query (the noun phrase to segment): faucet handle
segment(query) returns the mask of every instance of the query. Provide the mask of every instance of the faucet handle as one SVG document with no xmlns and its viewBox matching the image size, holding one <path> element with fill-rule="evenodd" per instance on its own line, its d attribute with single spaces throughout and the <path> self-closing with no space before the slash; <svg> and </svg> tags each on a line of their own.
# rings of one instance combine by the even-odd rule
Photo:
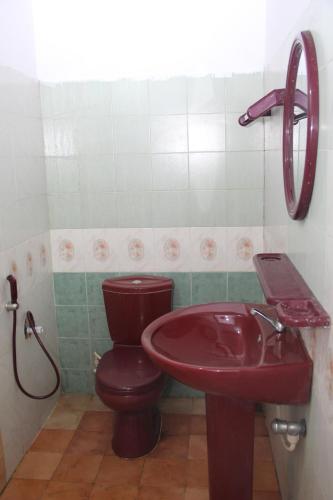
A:
<svg viewBox="0 0 333 500">
<path fill-rule="evenodd" d="M 279 320 L 274 320 L 271 318 L 267 316 L 262 312 L 259 310 L 255 308 L 251 308 L 250 312 L 252 316 L 258 315 L 267 321 L 276 331 L 280 333 L 284 331 L 285 327 Z"/>
</svg>

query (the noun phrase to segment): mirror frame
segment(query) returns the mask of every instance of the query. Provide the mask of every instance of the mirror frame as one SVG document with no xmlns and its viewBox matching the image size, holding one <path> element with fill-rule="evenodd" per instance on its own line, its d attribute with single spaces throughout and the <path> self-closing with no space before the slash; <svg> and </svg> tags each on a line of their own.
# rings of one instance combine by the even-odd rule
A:
<svg viewBox="0 0 333 500">
<path fill-rule="evenodd" d="M 291 218 L 299 220 L 304 219 L 308 211 L 311 200 L 315 177 L 318 143 L 319 121 L 319 93 L 318 70 L 316 51 L 314 41 L 310 31 L 302 31 L 296 36 L 291 49 L 288 66 L 284 103 L 283 122 L 283 162 L 284 184 L 285 196 L 288 212 Z M 300 101 L 303 103 L 302 109 L 307 113 L 307 124 L 306 147 L 303 178 L 300 193 L 297 200 L 295 193 L 293 161 L 293 133 L 294 123 L 297 118 L 294 113 L 294 105 Z M 301 98 L 300 93 L 296 91 L 296 85 L 299 63 L 302 53 L 304 53 L 307 75 L 307 95 L 306 102 Z"/>
</svg>

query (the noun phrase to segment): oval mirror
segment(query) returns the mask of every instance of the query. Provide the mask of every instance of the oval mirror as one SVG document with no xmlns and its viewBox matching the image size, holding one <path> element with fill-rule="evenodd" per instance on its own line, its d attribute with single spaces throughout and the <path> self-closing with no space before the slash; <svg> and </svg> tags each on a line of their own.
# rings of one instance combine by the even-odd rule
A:
<svg viewBox="0 0 333 500">
<path fill-rule="evenodd" d="M 285 198 L 289 215 L 293 219 L 303 219 L 307 214 L 311 199 L 315 176 L 318 140 L 319 114 L 319 94 L 317 61 L 315 47 L 311 32 L 303 31 L 296 38 L 293 43 L 289 59 L 284 102 L 283 131 L 283 163 Z"/>
</svg>

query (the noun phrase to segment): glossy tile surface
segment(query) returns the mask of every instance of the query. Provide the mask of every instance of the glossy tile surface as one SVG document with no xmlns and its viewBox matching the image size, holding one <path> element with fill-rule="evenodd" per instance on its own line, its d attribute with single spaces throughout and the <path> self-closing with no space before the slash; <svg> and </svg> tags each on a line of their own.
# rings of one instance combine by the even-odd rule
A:
<svg viewBox="0 0 333 500">
<path fill-rule="evenodd" d="M 208 479 L 205 416 L 197 414 L 199 410 L 198 400 L 186 399 L 165 399 L 163 403 L 163 419 L 161 440 L 156 448 L 148 455 L 139 459 L 123 460 L 114 455 L 110 443 L 112 432 L 113 413 L 105 408 L 95 397 L 74 394 L 62 396 L 54 412 L 59 420 L 62 412 L 65 423 L 69 411 L 81 412 L 81 419 L 76 429 L 70 430 L 63 428 L 54 430 L 46 429 L 42 430 L 16 471 L 15 475 L 1 496 L 5 500 L 171 500 L 208 500 Z M 273 462 L 263 416 L 259 413 L 256 417 L 256 431 L 254 456 L 255 466 L 255 481 L 254 500 L 280 500 Z M 43 477 L 36 478 L 36 468 Z"/>
</svg>

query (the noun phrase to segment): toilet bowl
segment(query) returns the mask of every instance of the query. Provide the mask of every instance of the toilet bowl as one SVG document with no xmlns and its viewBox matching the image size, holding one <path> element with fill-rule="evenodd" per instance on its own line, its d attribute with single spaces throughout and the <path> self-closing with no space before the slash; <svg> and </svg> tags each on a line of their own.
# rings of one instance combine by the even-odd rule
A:
<svg viewBox="0 0 333 500">
<path fill-rule="evenodd" d="M 173 283 L 171 279 L 158 276 L 128 276 L 104 280 L 102 285 L 105 307 L 110 335 L 114 342 L 113 349 L 103 354 L 96 371 L 96 392 L 105 405 L 114 410 L 115 418 L 112 445 L 114 452 L 119 456 L 127 458 L 133 458 L 145 455 L 155 447 L 160 435 L 161 419 L 156 403 L 160 396 L 164 385 L 164 374 L 148 357 L 141 346 L 141 335 L 146 326 L 155 319 L 171 311 Z"/>
</svg>

